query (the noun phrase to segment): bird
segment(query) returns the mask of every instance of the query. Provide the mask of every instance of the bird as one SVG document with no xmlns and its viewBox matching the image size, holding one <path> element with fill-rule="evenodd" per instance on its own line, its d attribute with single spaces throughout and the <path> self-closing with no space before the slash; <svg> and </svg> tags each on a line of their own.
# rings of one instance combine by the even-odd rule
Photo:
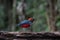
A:
<svg viewBox="0 0 60 40">
<path fill-rule="evenodd" d="M 19 22 L 18 26 L 23 28 L 23 31 L 26 31 L 32 24 L 34 20 L 34 18 L 30 17 L 26 20 L 22 20 L 24 21 Z"/>
</svg>

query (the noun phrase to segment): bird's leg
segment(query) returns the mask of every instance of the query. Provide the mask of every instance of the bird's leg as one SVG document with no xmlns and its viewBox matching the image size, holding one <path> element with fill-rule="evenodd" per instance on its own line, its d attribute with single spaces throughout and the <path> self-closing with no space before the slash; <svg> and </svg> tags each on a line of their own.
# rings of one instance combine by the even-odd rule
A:
<svg viewBox="0 0 60 40">
<path fill-rule="evenodd" d="M 21 28 L 23 29 L 18 32 L 20 33 L 26 33 L 27 32 L 27 28 Z"/>
<path fill-rule="evenodd" d="M 26 32 L 28 31 L 27 28 L 23 28 L 23 32 L 27 33 Z"/>
</svg>

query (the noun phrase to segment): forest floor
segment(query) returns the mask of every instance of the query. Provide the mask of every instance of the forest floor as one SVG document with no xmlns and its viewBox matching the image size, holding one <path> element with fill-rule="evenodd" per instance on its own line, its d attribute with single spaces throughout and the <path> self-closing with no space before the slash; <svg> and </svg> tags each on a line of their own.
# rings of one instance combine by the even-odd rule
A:
<svg viewBox="0 0 60 40">
<path fill-rule="evenodd" d="M 23 32 L 19 33 L 21 32 L 0 32 L 0 40 L 4 39 L 7 40 L 14 40 L 12 39 L 17 40 L 60 40 L 60 32 L 26 32 L 28 33 Z"/>
</svg>

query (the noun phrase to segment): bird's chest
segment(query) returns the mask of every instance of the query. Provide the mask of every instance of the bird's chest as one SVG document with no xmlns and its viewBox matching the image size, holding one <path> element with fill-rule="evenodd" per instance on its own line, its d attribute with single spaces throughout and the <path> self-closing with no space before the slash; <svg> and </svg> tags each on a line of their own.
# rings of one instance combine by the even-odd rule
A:
<svg viewBox="0 0 60 40">
<path fill-rule="evenodd" d="M 21 26 L 22 28 L 26 28 L 30 27 L 30 24 L 22 24 Z"/>
</svg>

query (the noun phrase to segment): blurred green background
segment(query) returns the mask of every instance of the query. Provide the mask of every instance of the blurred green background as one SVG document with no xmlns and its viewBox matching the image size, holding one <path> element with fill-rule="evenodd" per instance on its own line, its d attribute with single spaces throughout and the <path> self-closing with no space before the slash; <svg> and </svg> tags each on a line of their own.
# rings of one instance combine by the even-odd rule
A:
<svg viewBox="0 0 60 40">
<path fill-rule="evenodd" d="M 8 0 L 5 0 L 5 1 L 4 0 L 1 0 L 1 2 L 0 2 L 0 31 L 19 31 L 22 28 L 16 27 L 16 26 L 20 21 L 18 17 L 23 14 L 21 14 L 19 15 L 19 13 L 22 13 L 20 12 L 23 9 L 20 7 L 20 9 L 18 8 L 19 7 L 19 4 L 21 6 L 21 3 L 24 3 L 21 0 L 13 0 L 13 3 L 12 3 L 12 0 L 9 0 L 9 1 Z M 47 0 L 26 0 L 25 4 L 26 3 L 25 7 L 26 6 L 25 13 L 26 15 L 25 16 L 26 16 L 26 19 L 27 17 L 33 17 L 35 20 L 32 26 L 32 30 L 33 32 L 41 32 L 41 31 L 44 32 L 44 31 L 48 32 L 49 31 L 48 24 L 47 24 L 47 18 L 48 16 L 46 16 L 46 13 L 47 13 L 47 5 L 48 5 L 48 3 Z M 56 20 L 57 20 L 56 25 L 58 27 L 58 32 L 60 30 L 60 0 L 57 1 L 56 6 L 58 10 L 57 10 L 59 14 L 58 16 L 56 16 Z M 21 10 L 20 9 L 21 9 Z"/>
</svg>

